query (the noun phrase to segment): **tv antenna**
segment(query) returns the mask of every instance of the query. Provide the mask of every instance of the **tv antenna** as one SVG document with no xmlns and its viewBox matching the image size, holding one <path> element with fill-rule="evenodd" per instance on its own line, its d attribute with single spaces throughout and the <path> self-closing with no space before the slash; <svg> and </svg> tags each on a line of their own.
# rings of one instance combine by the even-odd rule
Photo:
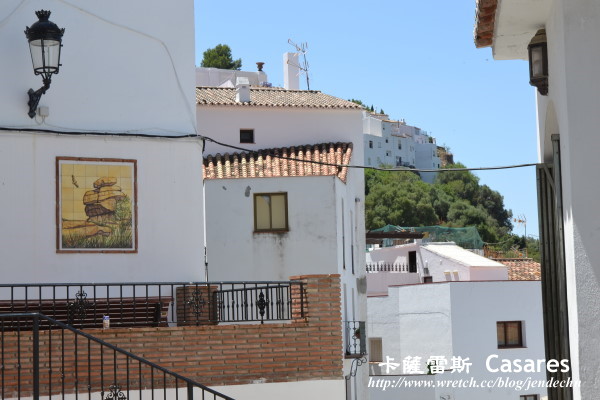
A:
<svg viewBox="0 0 600 400">
<path fill-rule="evenodd" d="M 301 65 L 297 65 L 288 61 L 288 64 L 292 65 L 296 67 L 300 70 L 300 74 L 305 74 L 306 78 L 307 90 L 310 90 L 309 76 L 308 72 L 309 68 L 309 65 L 307 61 L 306 56 L 308 45 L 306 42 L 298 44 L 294 43 L 291 39 L 288 39 L 288 43 L 294 47 L 299 55 L 302 55 L 303 59 Z"/>
<path fill-rule="evenodd" d="M 525 232 L 524 236 L 527 237 L 527 219 L 525 215 L 523 214 L 522 214 L 512 220 L 518 225 L 523 225 L 524 227 Z"/>
</svg>

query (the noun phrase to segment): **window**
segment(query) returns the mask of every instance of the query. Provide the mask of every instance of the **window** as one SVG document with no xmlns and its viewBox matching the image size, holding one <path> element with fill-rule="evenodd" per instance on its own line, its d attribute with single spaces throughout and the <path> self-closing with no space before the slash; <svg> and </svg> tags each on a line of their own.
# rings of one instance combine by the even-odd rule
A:
<svg viewBox="0 0 600 400">
<path fill-rule="evenodd" d="M 383 360 L 382 342 L 382 338 L 369 338 L 369 361 L 372 362 L 382 362 Z"/>
<path fill-rule="evenodd" d="M 288 231 L 287 193 L 254 193 L 254 228 L 255 232 L 259 232 L 264 231 L 268 232 L 273 231 Z"/>
<path fill-rule="evenodd" d="M 378 142 L 378 148 L 381 148 L 382 147 L 381 142 Z"/>
<path fill-rule="evenodd" d="M 240 129 L 240 143 L 255 143 L 254 138 L 254 130 L 252 129 Z"/>
<path fill-rule="evenodd" d="M 423 283 L 432 283 L 433 281 L 432 276 L 424 276 L 423 279 Z"/>
<path fill-rule="evenodd" d="M 389 151 L 386 151 L 386 156 L 390 157 L 391 155 L 391 151 L 387 150 Z"/>
<path fill-rule="evenodd" d="M 370 167 L 371 163 L 371 159 L 369 156 L 368 160 L 368 164 Z"/>
<path fill-rule="evenodd" d="M 523 347 L 522 322 L 520 321 L 502 321 L 497 323 L 497 338 L 498 348 L 506 348 Z"/>
<path fill-rule="evenodd" d="M 373 142 L 371 139 L 369 142 L 369 148 L 373 148 Z"/>
<path fill-rule="evenodd" d="M 396 156 L 396 166 L 401 166 L 402 164 L 402 158 L 400 156 Z"/>
<path fill-rule="evenodd" d="M 386 137 L 385 142 L 385 143 L 389 143 L 388 139 Z"/>
<path fill-rule="evenodd" d="M 522 400 L 539 400 L 539 396 L 537 395 L 521 395 L 519 399 Z"/>
<path fill-rule="evenodd" d="M 402 149 L 402 145 L 400 140 L 398 140 L 398 149 L 401 150 Z"/>
</svg>

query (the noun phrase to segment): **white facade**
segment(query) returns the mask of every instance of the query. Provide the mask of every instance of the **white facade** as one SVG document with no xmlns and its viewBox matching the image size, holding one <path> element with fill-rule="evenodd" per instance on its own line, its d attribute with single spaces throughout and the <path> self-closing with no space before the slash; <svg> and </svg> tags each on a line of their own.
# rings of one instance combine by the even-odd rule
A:
<svg viewBox="0 0 600 400">
<path fill-rule="evenodd" d="M 493 38 L 493 54 L 496 59 L 527 59 L 527 45 L 538 29 L 545 28 L 547 37 L 549 76 L 548 96 L 537 95 L 539 159 L 543 162 L 552 162 L 552 148 L 551 135 L 560 134 L 560 145 L 562 176 L 563 221 L 564 225 L 570 350 L 574 380 L 582 380 L 581 388 L 573 388 L 574 399 L 595 398 L 600 387 L 598 377 L 600 370 L 600 348 L 597 337 L 600 327 L 600 249 L 597 238 L 600 221 L 597 205 L 600 189 L 594 184 L 600 163 L 596 154 L 600 144 L 600 137 L 595 133 L 600 123 L 599 105 L 600 82 L 597 77 L 600 60 L 600 50 L 590 39 L 600 36 L 600 3 L 583 0 L 545 0 L 529 4 L 519 1 L 501 0 L 495 18 L 496 27 Z"/>
<path fill-rule="evenodd" d="M 285 107 L 199 106 L 197 111 L 198 129 L 201 134 L 216 139 L 221 142 L 253 150 L 330 142 L 353 142 L 352 164 L 362 165 L 363 160 L 362 135 L 359 141 L 352 140 L 357 134 L 361 135 L 361 113 L 356 110 L 332 109 L 312 109 Z M 208 142 L 204 154 L 231 153 L 240 151 Z M 240 129 L 254 129 L 254 143 L 240 143 Z"/>
<path fill-rule="evenodd" d="M 108 1 L 6 0 L 0 3 L 0 49 L 4 55 L 0 60 L 0 69 L 6 77 L 0 85 L 0 206 L 4 211 L 0 217 L 0 239 L 3 244 L 1 269 L 4 283 L 63 282 L 117 282 L 178 280 L 189 281 L 201 280 L 203 276 L 202 160 L 200 142 L 193 138 L 140 138 L 129 134 L 176 136 L 196 134 L 194 83 L 194 39 L 193 0 L 178 1 L 177 6 L 156 0 Z M 57 253 L 57 174 L 55 166 L 57 157 L 132 159 L 137 161 L 138 252 L 133 254 Z M 48 107 L 49 116 L 32 119 L 27 115 L 27 90 L 42 87 L 42 78 L 33 74 L 28 45 L 23 30 L 38 20 L 33 11 L 51 9 L 50 20 L 65 29 L 60 72 L 52 77 L 52 85 L 39 104 Z M 124 135 L 120 137 L 103 134 L 115 132 Z M 67 135 L 71 131 L 90 135 Z"/>
<path fill-rule="evenodd" d="M 376 363 L 371 363 L 372 378 L 384 378 L 395 379 L 402 374 L 402 361 L 406 357 L 421 357 L 420 370 L 427 373 L 426 362 L 431 356 L 443 356 L 448 362 L 445 372 L 436 374 L 435 380 L 469 380 L 473 378 L 475 382 L 494 381 L 499 377 L 514 380 L 546 380 L 545 369 L 536 373 L 492 371 L 499 368 L 502 359 L 536 360 L 545 358 L 544 353 L 542 310 L 539 281 L 499 281 L 495 282 L 452 282 L 390 287 L 387 295 L 368 298 L 369 319 L 368 326 L 370 338 L 381 338 L 383 360 L 388 356 L 400 364 L 397 370 L 387 371 Z M 420 398 L 408 390 L 409 398 L 435 399 L 448 398 L 459 400 L 468 399 L 518 399 L 520 395 L 537 394 L 542 400 L 546 395 L 545 389 L 535 388 L 528 391 L 518 391 L 514 388 L 468 388 L 437 388 L 433 397 L 430 389 L 423 389 Z M 523 348 L 499 348 L 497 341 L 497 321 L 521 321 L 523 329 Z M 370 388 L 371 399 L 404 398 L 404 389 L 392 388 L 383 391 L 379 388 Z M 468 360 L 471 364 L 469 373 L 451 373 L 451 360 L 453 356 Z M 431 378 L 416 375 L 413 380 L 426 380 Z M 498 358 L 487 358 L 497 354 Z"/>
<path fill-rule="evenodd" d="M 312 274 L 340 274 L 342 286 L 342 320 L 347 321 L 366 321 L 365 237 L 364 222 L 364 171 L 350 168 L 345 183 L 336 176 L 313 176 L 219 179 L 205 179 L 208 272 L 209 280 L 288 280 L 290 276 Z M 353 142 L 351 165 L 363 165 L 362 128 L 362 115 L 359 109 L 347 109 L 299 107 L 274 107 L 229 105 L 211 106 L 199 104 L 197 110 L 198 126 L 201 133 L 224 143 L 252 150 L 267 149 L 332 142 Z M 254 218 L 253 197 L 255 193 L 274 193 L 287 192 L 289 231 L 282 233 L 254 232 Z M 356 379 L 352 379 L 349 390 L 353 399 L 367 399 L 368 369 L 360 367 Z M 239 150 L 207 142 L 205 154 L 239 153 Z M 255 143 L 240 143 L 240 129 L 253 129 Z M 351 360 L 344 360 L 344 374 L 350 373 Z M 226 211 L 210 212 L 217 207 Z M 333 385 L 330 390 L 338 390 Z"/>
<path fill-rule="evenodd" d="M 435 139 L 416 127 L 408 125 L 403 121 L 389 120 L 386 114 L 374 114 L 364 111 L 363 116 L 363 122 L 365 161 L 367 166 L 375 166 L 388 165 L 394 167 L 407 167 L 421 169 L 438 169 L 442 165 L 437 153 L 437 147 Z M 430 172 L 419 173 L 423 181 L 433 183 L 437 174 Z"/>
<path fill-rule="evenodd" d="M 415 273 L 419 275 L 418 283 L 422 283 L 425 276 L 431 277 L 432 282 L 461 281 L 508 280 L 508 271 L 506 266 L 502 264 L 476 254 L 450 242 L 437 243 L 433 242 L 424 244 L 419 239 L 415 243 L 375 249 L 367 253 L 367 263 L 380 264 L 391 264 L 409 266 L 409 253 L 414 251 L 416 258 L 416 264 Z M 412 273 L 406 272 L 392 273 L 382 272 L 391 276 L 395 284 L 404 284 L 413 283 Z M 369 293 L 381 292 L 382 287 L 377 284 L 379 273 L 367 274 Z M 393 278 L 396 274 L 407 276 L 402 283 L 397 281 L 403 277 Z"/>
</svg>

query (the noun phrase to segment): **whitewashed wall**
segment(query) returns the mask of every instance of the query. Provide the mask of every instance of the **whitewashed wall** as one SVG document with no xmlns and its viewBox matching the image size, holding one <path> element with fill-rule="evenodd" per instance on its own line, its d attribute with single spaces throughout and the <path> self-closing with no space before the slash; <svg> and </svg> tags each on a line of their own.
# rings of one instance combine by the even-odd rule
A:
<svg viewBox="0 0 600 400">
<path fill-rule="evenodd" d="M 0 119 L 3 126 L 66 130 L 121 131 L 136 131 L 140 133 L 191 134 L 195 132 L 195 93 L 193 0 L 177 0 L 170 2 L 155 0 L 24 0 L 3 0 L 0 5 L 0 69 L 7 78 L 2 80 L 0 94 Z M 34 12 L 41 9 L 52 10 L 50 20 L 65 30 L 59 75 L 53 75 L 51 87 L 41 100 L 40 105 L 48 106 L 50 115 L 41 125 L 28 117 L 27 94 L 29 88 L 37 89 L 42 86 L 42 78 L 33 74 L 29 49 L 23 29 L 38 20 Z"/>
<path fill-rule="evenodd" d="M 2 283 L 93 282 L 170 281 L 174 280 L 191 281 L 203 280 L 202 185 L 201 145 L 195 139 L 149 139 L 88 136 L 77 138 L 44 134 L 0 133 L 0 205 L 5 212 L 0 213 L 0 241 L 2 245 Z M 138 219 L 139 250 L 137 254 L 56 254 L 56 182 L 55 160 L 57 156 L 137 159 Z"/>
<path fill-rule="evenodd" d="M 362 160 L 362 131 L 361 111 L 357 110 L 313 109 L 299 108 L 272 107 L 217 106 L 197 106 L 198 131 L 203 135 L 214 138 L 221 142 L 253 150 L 330 142 L 354 142 L 352 162 L 358 164 L 358 156 Z M 240 144 L 239 137 L 239 129 L 254 129 L 255 144 Z M 205 154 L 230 153 L 240 151 L 207 142 Z"/>
<path fill-rule="evenodd" d="M 5 211 L 0 216 L 0 240 L 3 244 L 2 265 L 3 282 L 54 282 L 199 280 L 203 278 L 202 160 L 201 147 L 196 139 L 146 139 L 130 137 L 58 135 L 40 132 L 29 133 L 0 130 L 0 207 Z M 171 135 L 195 134 L 194 57 L 193 0 L 179 0 L 168 3 L 156 0 L 105 1 L 31 0 L 4 0 L 0 5 L 0 69 L 7 78 L 0 81 L 0 128 Z M 136 159 L 138 169 L 138 254 L 56 254 L 56 212 L 55 161 L 57 156 Z M 33 74 L 27 39 L 22 31 L 38 20 L 34 12 L 41 9 L 52 10 L 50 20 L 65 29 L 60 74 L 52 76 L 52 86 L 39 102 L 50 109 L 46 119 L 28 117 L 27 90 L 42 87 L 42 79 Z"/>
<path fill-rule="evenodd" d="M 600 60 L 600 49 L 589 40 L 600 35 L 600 3 L 583 0 L 545 0 L 536 5 L 504 0 L 497 17 L 498 27 L 495 37 L 494 54 L 495 59 L 527 59 L 527 44 L 538 29 L 545 26 L 548 44 L 549 92 L 547 96 L 537 95 L 539 161 L 550 162 L 552 158 L 551 134 L 560 134 L 563 196 L 564 222 L 569 324 L 573 378 L 582 380 L 582 388 L 573 388 L 574 399 L 594 398 L 600 388 L 597 378 L 600 367 L 600 349 L 596 335 L 600 330 L 600 249 L 598 245 L 597 233 L 600 228 L 600 215 L 597 211 L 597 201 L 600 191 L 595 183 L 600 163 L 596 152 L 600 145 L 600 138 L 597 133 L 600 122 L 600 114 L 596 111 L 600 105 L 600 82 L 597 77 Z"/>
<path fill-rule="evenodd" d="M 598 244 L 597 233 L 600 228 L 600 216 L 596 209 L 600 189 L 594 184 L 600 164 L 597 154 L 600 142 L 597 132 L 600 121 L 598 113 L 600 84 L 596 78 L 600 64 L 600 49 L 587 44 L 590 37 L 597 37 L 600 33 L 600 3 L 573 0 L 575 1 L 556 1 L 546 25 L 548 40 L 550 79 L 549 95 L 545 98 L 538 95 L 538 115 L 540 154 L 544 161 L 548 161 L 552 146 L 550 139 L 552 134 L 560 134 L 566 259 L 567 275 L 571 356 L 574 367 L 573 378 L 581 380 L 582 386 L 573 390 L 575 399 L 584 399 L 596 397 L 599 389 L 598 374 L 600 370 L 600 349 L 596 335 L 600 330 L 600 251 Z"/>
<path fill-rule="evenodd" d="M 485 280 L 508 280 L 508 275 L 507 268 L 498 264 L 498 266 L 485 266 L 471 265 L 465 261 L 461 261 L 458 257 L 454 258 L 446 257 L 428 249 L 427 244 L 413 243 L 409 244 L 384 248 L 379 248 L 372 251 L 367 255 L 367 261 L 376 263 L 380 262 L 387 263 L 394 263 L 404 265 L 408 265 L 408 253 L 415 250 L 417 258 L 417 271 L 420 275 L 424 274 L 423 268 L 429 268 L 429 274 L 434 282 L 454 281 Z M 464 250 L 466 255 L 472 258 L 474 255 Z M 439 243 L 450 246 L 452 244 L 446 243 Z M 489 260 L 481 259 L 483 261 L 492 262 Z M 430 243 L 433 245 L 437 243 Z"/>
<path fill-rule="evenodd" d="M 288 280 L 291 275 L 341 273 L 338 260 L 335 181 L 337 177 L 290 177 L 286 178 L 260 178 L 207 180 L 205 184 L 207 233 L 207 251 L 209 263 L 209 281 L 263 280 Z M 289 231 L 285 233 L 254 233 L 254 212 L 253 197 L 255 193 L 271 193 L 274 192 L 287 192 Z"/>
<path fill-rule="evenodd" d="M 538 373 L 499 373 L 489 372 L 485 366 L 486 357 L 495 353 L 499 357 L 490 363 L 492 368 L 499 368 L 501 359 L 517 360 L 536 359 L 545 359 L 541 289 L 541 281 L 505 281 L 503 282 L 464 282 L 451 284 L 452 322 L 452 337 L 454 354 L 463 357 L 468 357 L 473 364 L 470 375 L 477 380 L 495 380 L 498 376 L 524 380 L 529 377 L 533 380 L 546 381 L 545 369 Z M 498 349 L 497 342 L 496 321 L 522 321 L 524 333 L 524 348 L 506 349 Z M 481 399 L 484 395 L 486 399 L 514 399 L 516 395 L 527 394 L 536 394 L 546 397 L 546 390 L 539 388 L 520 393 L 513 388 L 482 389 L 479 391 L 468 388 L 456 391 L 456 399 Z"/>
<path fill-rule="evenodd" d="M 389 356 L 401 364 L 405 356 L 422 357 L 422 367 L 425 371 L 425 361 L 431 356 L 443 356 L 449 361 L 453 355 L 468 359 L 472 363 L 469 374 L 437 374 L 435 380 L 474 379 L 479 382 L 498 378 L 545 380 L 545 373 L 499 373 L 489 372 L 486 367 L 486 358 L 493 353 L 500 357 L 490 365 L 498 368 L 501 359 L 544 359 L 541 290 L 540 281 L 507 281 L 503 282 L 455 282 L 405 286 L 389 288 L 389 296 L 368 297 L 370 337 L 382 337 L 383 357 Z M 537 394 L 543 397 L 547 394 L 542 388 L 523 392 L 505 388 L 485 389 L 469 388 L 438 389 L 436 396 L 450 394 L 455 399 L 513 399 L 523 394 Z M 525 328 L 525 347 L 516 349 L 498 349 L 496 326 L 497 321 L 522 321 Z M 372 399 L 387 399 L 391 395 L 380 390 L 371 389 Z M 399 398 L 404 398 L 404 392 L 400 389 L 387 389 Z M 423 392 L 423 398 L 439 398 L 429 397 L 430 393 Z M 399 370 L 389 371 L 394 375 L 402 374 Z M 385 375 L 384 366 L 379 373 Z M 407 391 L 406 395 L 411 396 L 411 391 Z"/>
</svg>

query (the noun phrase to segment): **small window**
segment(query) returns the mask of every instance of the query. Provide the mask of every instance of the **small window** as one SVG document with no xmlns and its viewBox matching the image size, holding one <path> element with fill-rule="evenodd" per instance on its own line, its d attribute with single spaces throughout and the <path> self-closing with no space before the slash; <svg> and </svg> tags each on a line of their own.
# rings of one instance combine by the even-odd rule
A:
<svg viewBox="0 0 600 400">
<path fill-rule="evenodd" d="M 382 146 L 381 142 L 378 142 L 378 148 L 381 148 Z"/>
<path fill-rule="evenodd" d="M 385 142 L 385 143 L 389 143 L 388 139 L 386 137 Z"/>
<path fill-rule="evenodd" d="M 254 138 L 254 130 L 252 129 L 240 129 L 240 143 L 255 143 Z"/>
<path fill-rule="evenodd" d="M 423 279 L 423 283 L 431 283 L 433 282 L 432 277 L 433 276 L 424 276 Z"/>
<path fill-rule="evenodd" d="M 369 338 L 369 361 L 372 362 L 379 362 L 379 363 L 383 361 L 382 340 L 382 338 Z"/>
<path fill-rule="evenodd" d="M 254 193 L 254 228 L 255 232 L 288 231 L 287 193 Z"/>
<path fill-rule="evenodd" d="M 386 156 L 389 157 L 391 156 L 391 151 L 387 150 L 389 151 L 386 151 Z"/>
<path fill-rule="evenodd" d="M 373 142 L 371 139 L 369 142 L 369 148 L 373 148 Z"/>
<path fill-rule="evenodd" d="M 536 394 L 534 395 L 521 395 L 519 399 L 522 400 L 539 400 L 539 396 Z"/>
<path fill-rule="evenodd" d="M 371 163 L 371 159 L 369 156 L 368 160 L 368 164 L 370 167 Z"/>
<path fill-rule="evenodd" d="M 498 348 L 508 348 L 523 347 L 522 322 L 520 321 L 502 321 L 497 323 L 497 338 Z"/>
<path fill-rule="evenodd" d="M 398 149 L 401 150 L 402 149 L 402 145 L 400 140 L 398 140 Z"/>
</svg>

